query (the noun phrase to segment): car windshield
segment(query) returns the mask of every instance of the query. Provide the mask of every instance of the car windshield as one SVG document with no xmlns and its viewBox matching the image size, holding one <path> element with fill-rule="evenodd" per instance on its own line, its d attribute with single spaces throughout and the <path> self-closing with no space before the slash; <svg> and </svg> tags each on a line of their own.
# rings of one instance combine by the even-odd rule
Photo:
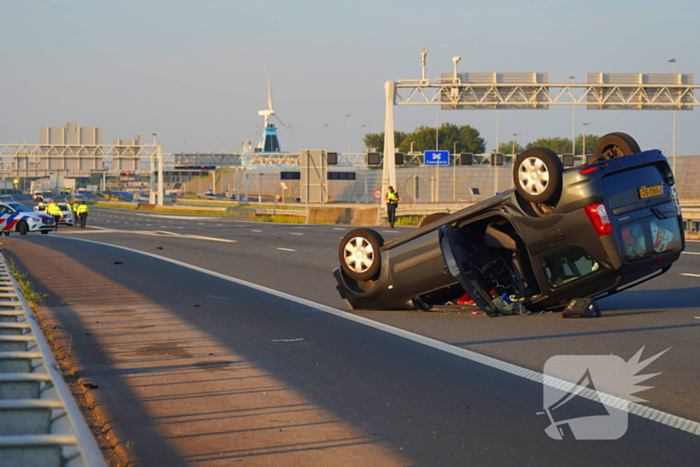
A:
<svg viewBox="0 0 700 467">
<path fill-rule="evenodd" d="M 13 209 L 18 212 L 33 212 L 33 210 L 26 206 L 20 203 L 8 203 L 8 207 L 9 206 Z"/>
</svg>

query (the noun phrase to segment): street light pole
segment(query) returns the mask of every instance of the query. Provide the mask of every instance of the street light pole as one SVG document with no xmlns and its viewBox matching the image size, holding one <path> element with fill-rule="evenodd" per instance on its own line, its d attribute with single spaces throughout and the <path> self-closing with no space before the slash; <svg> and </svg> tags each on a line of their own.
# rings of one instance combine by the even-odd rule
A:
<svg viewBox="0 0 700 467">
<path fill-rule="evenodd" d="M 573 103 L 572 104 L 572 153 L 574 156 L 576 152 L 575 148 L 576 146 L 575 139 L 575 108 L 576 110 L 575 101 L 575 94 L 571 99 L 575 102 Z M 568 79 L 575 80 L 575 76 L 571 75 Z M 573 89 L 572 92 L 573 94 Z"/>
<path fill-rule="evenodd" d="M 672 170 L 675 175 L 676 167 L 676 119 L 677 113 L 676 108 L 674 105 L 673 116 L 673 125 L 672 140 L 673 138 L 672 145 Z M 667 61 L 673 64 L 673 73 L 677 75 L 677 70 L 676 66 L 677 66 L 676 60 L 677 59 L 673 58 Z M 676 75 L 676 81 L 678 78 Z"/>
<path fill-rule="evenodd" d="M 512 153 L 515 158 L 515 145 L 516 141 L 515 140 L 516 136 L 521 135 L 516 133 L 517 134 L 513 134 L 512 147 Z"/>
<path fill-rule="evenodd" d="M 592 124 L 590 123 L 583 123 L 582 125 L 583 131 L 582 129 L 583 139 L 583 152 L 584 162 L 585 164 L 586 150 L 586 126 Z"/>
<path fill-rule="evenodd" d="M 156 168 L 156 163 L 155 159 L 157 150 L 157 134 L 153 132 L 153 146 L 156 148 L 154 153 L 150 157 L 150 178 L 149 201 L 150 204 L 157 204 L 156 189 L 156 180 L 155 176 Z"/>
<path fill-rule="evenodd" d="M 351 114 L 347 114 L 348 120 L 348 153 L 351 153 Z"/>
</svg>

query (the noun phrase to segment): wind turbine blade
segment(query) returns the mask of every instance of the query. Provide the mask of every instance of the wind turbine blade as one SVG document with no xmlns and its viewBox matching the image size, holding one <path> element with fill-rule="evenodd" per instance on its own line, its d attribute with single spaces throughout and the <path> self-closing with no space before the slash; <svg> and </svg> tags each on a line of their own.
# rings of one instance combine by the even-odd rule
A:
<svg viewBox="0 0 700 467">
<path fill-rule="evenodd" d="M 274 116 L 280 123 L 285 129 L 291 133 L 293 133 L 292 132 L 288 126 L 283 123 L 279 117 L 275 114 L 274 115 Z"/>
<path fill-rule="evenodd" d="M 268 64 L 268 108 L 271 112 L 275 112 L 273 111 L 272 94 L 271 82 L 270 73 L 270 69 Z"/>
</svg>

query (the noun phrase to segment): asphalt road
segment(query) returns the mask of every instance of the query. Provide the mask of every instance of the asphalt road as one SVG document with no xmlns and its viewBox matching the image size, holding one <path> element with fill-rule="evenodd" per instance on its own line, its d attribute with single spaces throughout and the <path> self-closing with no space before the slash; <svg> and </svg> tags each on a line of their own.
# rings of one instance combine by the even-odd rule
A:
<svg viewBox="0 0 700 467">
<path fill-rule="evenodd" d="M 638 288 L 600 301 L 603 318 L 562 320 L 560 314 L 493 318 L 463 313 L 379 312 L 336 313 L 324 307 L 346 309 L 336 292 L 330 271 L 337 265 L 337 244 L 349 227 L 284 225 L 253 223 L 234 217 L 190 217 L 93 208 L 88 219 L 89 230 L 62 228 L 57 235 L 12 237 L 5 248 L 21 258 L 33 249 L 67 257 L 81 267 L 137 295 L 178 327 L 186 328 L 189 341 L 202 343 L 181 358 L 198 358 L 200 367 L 218 374 L 220 361 L 243 362 L 273 380 L 268 387 L 284 387 L 295 403 L 276 401 L 282 407 L 310 404 L 317 409 L 313 423 L 272 423 L 293 431 L 319 423 L 335 427 L 332 447 L 290 437 L 258 451 L 241 449 L 254 429 L 234 430 L 239 418 L 216 415 L 225 428 L 214 429 L 218 437 L 227 436 L 227 449 L 206 448 L 204 454 L 185 456 L 187 443 L 209 446 L 204 440 L 219 439 L 206 432 L 200 438 L 167 425 L 169 407 L 159 406 L 131 386 L 135 383 L 124 375 L 137 370 L 132 362 L 116 361 L 106 370 L 98 354 L 87 359 L 84 368 L 103 380 L 102 391 L 128 408 L 123 416 L 140 427 L 137 439 L 152 439 L 150 449 L 136 449 L 141 459 L 149 459 L 149 451 L 173 462 L 225 463 L 234 459 L 279 466 L 279 458 L 307 465 L 309 458 L 296 458 L 309 450 L 316 456 L 332 453 L 337 465 L 631 465 L 695 465 L 700 451 L 700 437 L 630 414 L 627 434 L 614 441 L 554 441 L 543 432 L 550 421 L 543 414 L 543 385 L 475 361 L 458 352 L 446 352 L 440 343 L 486 356 L 539 373 L 549 358 L 560 355 L 616 355 L 628 360 L 644 346 L 643 359 L 670 348 L 642 373 L 662 373 L 643 384 L 654 387 L 637 395 L 649 401 L 646 406 L 700 422 L 699 310 L 700 243 L 688 243 L 688 250 L 669 273 Z M 99 326 L 90 332 L 86 321 L 72 331 L 75 336 L 100 333 L 108 345 L 118 345 L 119 337 Z M 213 271 L 215 276 L 100 243 L 117 245 Z M 210 394 L 199 387 L 196 398 L 179 396 L 173 402 L 201 403 Z M 386 239 L 409 228 L 379 229 Z M 577 406 L 585 412 L 597 410 L 593 402 L 579 401 Z M 94 349 L 96 343 L 82 338 L 78 346 Z M 239 281 L 247 281 L 270 289 L 252 288 Z M 134 324 L 133 316 L 120 324 L 127 328 Z M 150 411 L 160 415 L 143 419 Z"/>
</svg>

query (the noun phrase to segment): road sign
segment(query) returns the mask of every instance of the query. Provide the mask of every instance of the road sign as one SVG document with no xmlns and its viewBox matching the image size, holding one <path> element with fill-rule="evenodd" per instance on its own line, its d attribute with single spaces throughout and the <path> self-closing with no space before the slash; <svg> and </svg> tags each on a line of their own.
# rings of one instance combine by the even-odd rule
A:
<svg viewBox="0 0 700 467">
<path fill-rule="evenodd" d="M 443 150 L 436 150 L 432 151 L 424 151 L 424 165 L 429 166 L 449 166 L 449 151 Z"/>
<path fill-rule="evenodd" d="M 374 199 L 379 200 L 382 198 L 382 193 L 381 189 L 375 189 L 372 194 Z"/>
</svg>

